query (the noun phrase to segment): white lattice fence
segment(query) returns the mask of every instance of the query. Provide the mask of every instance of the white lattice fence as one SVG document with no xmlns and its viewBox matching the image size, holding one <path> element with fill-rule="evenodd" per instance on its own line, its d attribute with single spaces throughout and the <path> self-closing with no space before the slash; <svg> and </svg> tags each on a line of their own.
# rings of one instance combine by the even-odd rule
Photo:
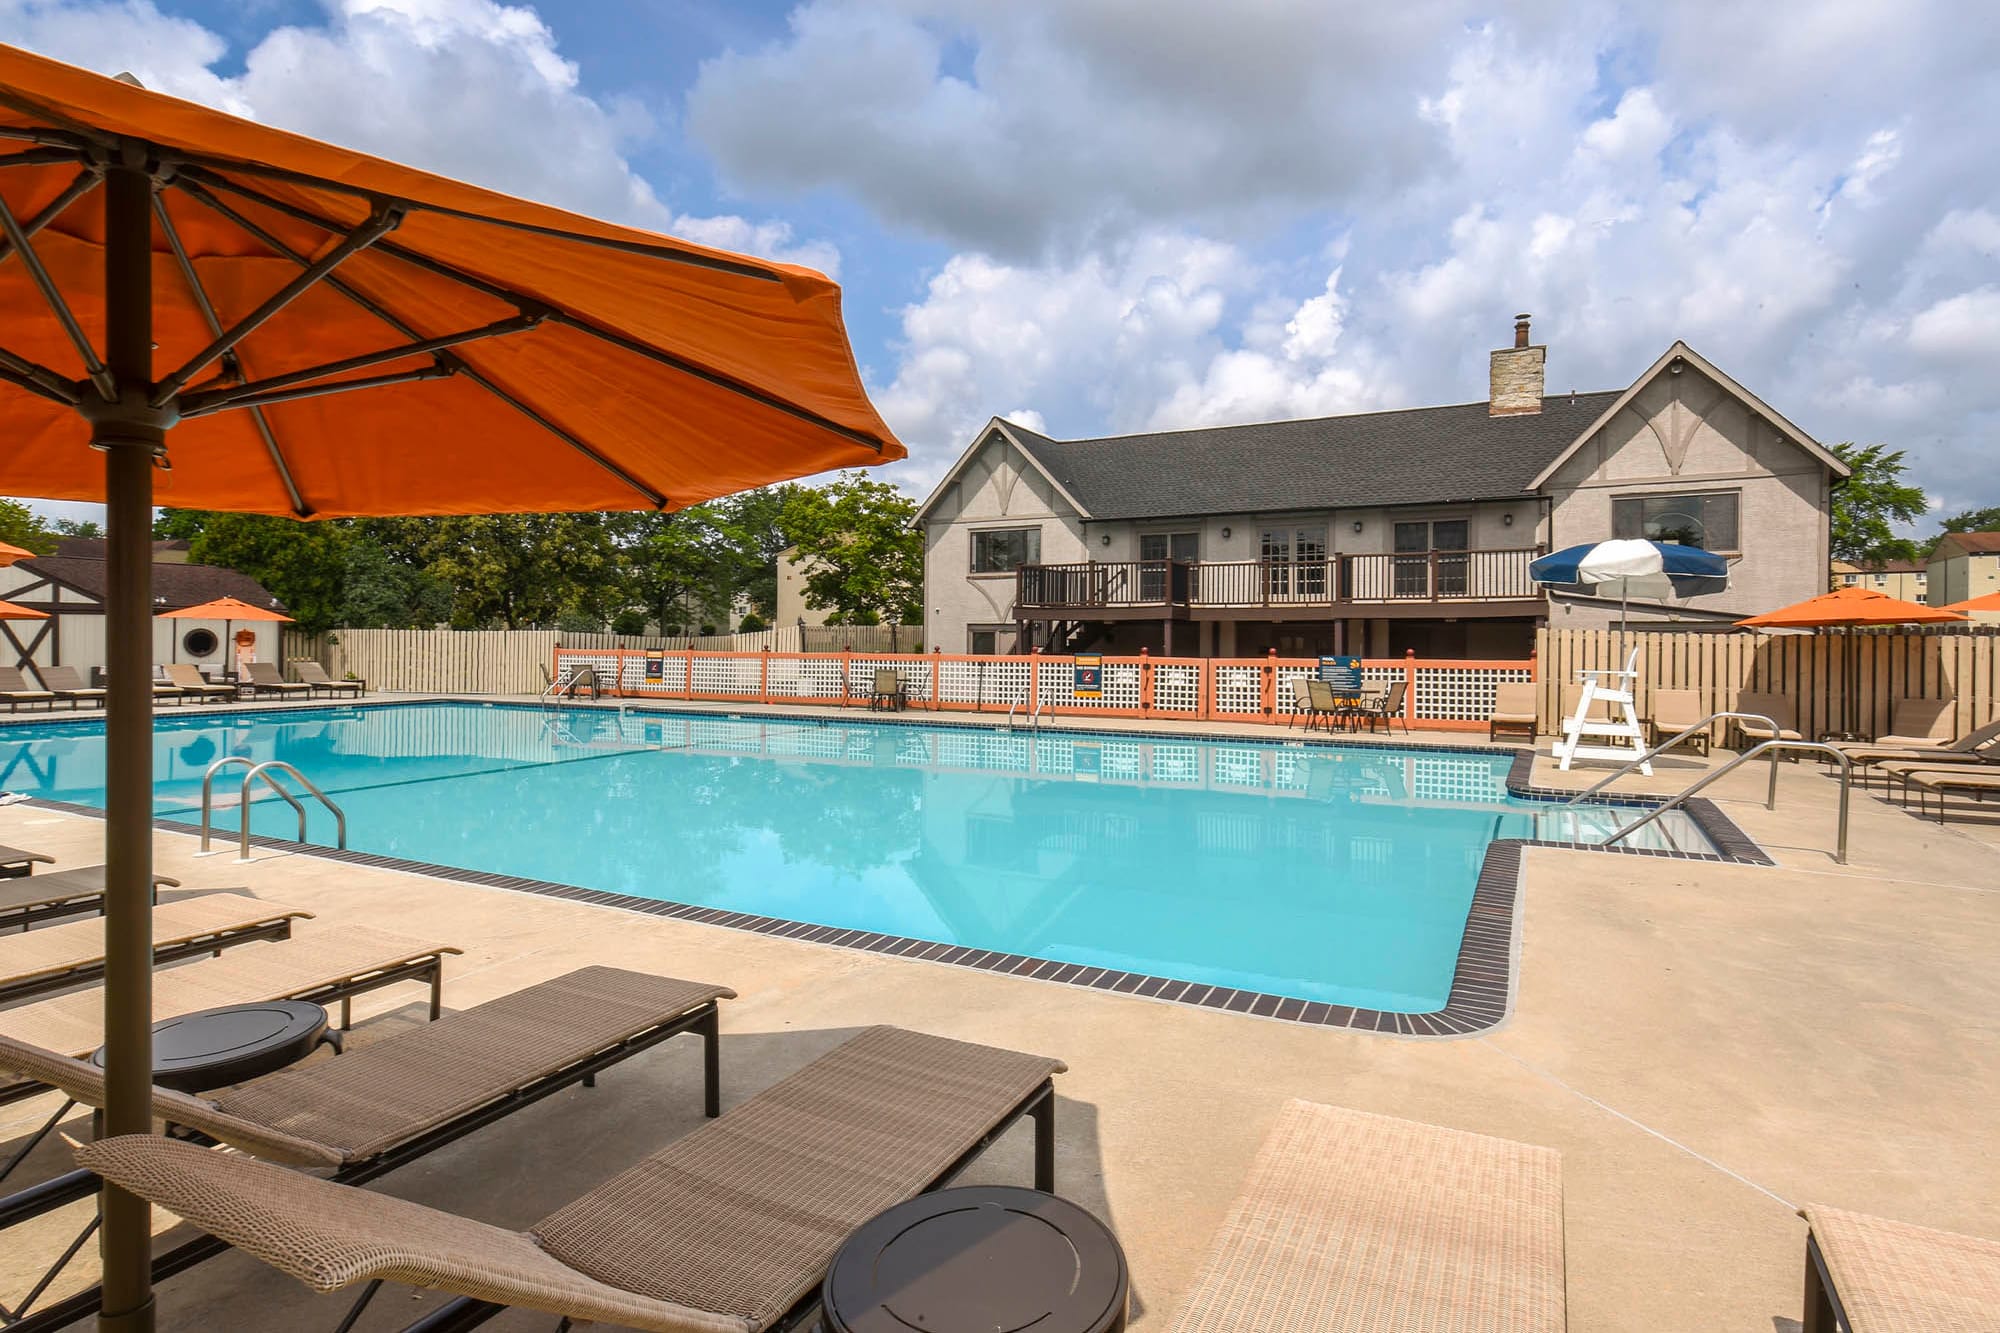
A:
<svg viewBox="0 0 2000 1333">
<path fill-rule="evenodd" d="M 1411 715 L 1415 720 L 1483 723 L 1494 711 L 1498 686 L 1503 683 L 1527 683 L 1533 679 L 1532 669 L 1524 664 L 1520 666 L 1417 666 L 1414 704 Z"/>
<path fill-rule="evenodd" d="M 1155 711 L 1192 716 L 1198 715 L 1201 708 L 1201 687 L 1203 663 L 1155 663 L 1152 669 L 1152 705 Z"/>
<path fill-rule="evenodd" d="M 1262 679 L 1266 668 L 1261 664 L 1244 664 L 1217 662 L 1211 667 L 1213 678 L 1212 708 L 1213 714 L 1243 716 L 1260 715 L 1262 707 Z"/>
</svg>

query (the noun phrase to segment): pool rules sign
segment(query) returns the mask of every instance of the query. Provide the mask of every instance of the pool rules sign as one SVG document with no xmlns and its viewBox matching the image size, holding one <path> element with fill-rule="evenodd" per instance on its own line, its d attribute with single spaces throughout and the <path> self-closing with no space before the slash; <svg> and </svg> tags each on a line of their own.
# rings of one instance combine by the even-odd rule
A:
<svg viewBox="0 0 2000 1333">
<path fill-rule="evenodd" d="M 1102 658 L 1100 654 L 1078 654 L 1073 657 L 1074 670 L 1073 695 L 1078 700 L 1088 699 L 1095 700 L 1102 698 Z"/>
</svg>

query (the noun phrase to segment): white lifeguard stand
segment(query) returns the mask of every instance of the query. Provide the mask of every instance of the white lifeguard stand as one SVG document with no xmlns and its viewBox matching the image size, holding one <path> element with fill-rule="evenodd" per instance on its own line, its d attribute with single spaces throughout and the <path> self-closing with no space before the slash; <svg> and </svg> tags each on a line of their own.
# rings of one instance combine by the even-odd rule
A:
<svg viewBox="0 0 2000 1333">
<path fill-rule="evenodd" d="M 1644 734 L 1635 709 L 1637 670 L 1640 649 L 1634 646 L 1623 668 L 1581 669 L 1578 674 L 1583 687 L 1575 713 L 1563 723 L 1563 734 L 1554 747 L 1561 771 L 1569 771 L 1575 759 L 1641 760 L 1645 754 Z M 1614 716 L 1607 718 L 1594 716 L 1598 703 L 1610 704 Z M 1650 777 L 1653 771 L 1649 762 L 1640 762 L 1640 771 Z"/>
</svg>

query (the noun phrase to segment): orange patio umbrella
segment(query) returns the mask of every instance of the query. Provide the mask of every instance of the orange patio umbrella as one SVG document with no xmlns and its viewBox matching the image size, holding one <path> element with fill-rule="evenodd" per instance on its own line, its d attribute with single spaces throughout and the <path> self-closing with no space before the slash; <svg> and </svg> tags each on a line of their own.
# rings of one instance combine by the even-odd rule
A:
<svg viewBox="0 0 2000 1333">
<path fill-rule="evenodd" d="M 158 619 L 222 619 L 225 623 L 225 663 L 231 660 L 226 650 L 230 640 L 230 627 L 236 620 L 291 623 L 294 619 L 274 609 L 257 606 L 232 596 L 225 596 L 197 605 L 161 613 Z"/>
<path fill-rule="evenodd" d="M 1995 592 L 1949 604 L 1941 609 L 1963 613 L 1987 613 L 2000 614 L 2000 592 Z"/>
<path fill-rule="evenodd" d="M 1842 655 L 1843 734 L 1853 736 L 1855 719 L 1849 682 L 1856 676 L 1849 659 L 1855 654 L 1852 629 L 1908 624 L 1963 623 L 1969 618 L 1956 612 L 1899 599 L 1871 589 L 1846 587 L 1737 622 L 1738 627 L 1766 629 L 1810 629 L 1833 628 L 1849 631 Z"/>
<path fill-rule="evenodd" d="M 841 320 L 839 289 L 824 276 L 526 202 L 270 128 L 0 45 L 0 451 L 0 493 L 107 503 L 106 1132 L 150 1133 L 151 512 L 156 503 L 300 517 L 675 508 L 756 485 L 905 454 L 865 395 Z M 147 1206 L 109 1188 L 102 1195 L 102 1327 L 152 1328 Z"/>
<path fill-rule="evenodd" d="M 0 542 L 0 567 L 10 566 L 20 560 L 33 558 L 34 553 L 23 548 L 4 542 Z"/>
<path fill-rule="evenodd" d="M 48 613 L 0 599 L 0 620 L 20 620 L 49 619 Z"/>
</svg>

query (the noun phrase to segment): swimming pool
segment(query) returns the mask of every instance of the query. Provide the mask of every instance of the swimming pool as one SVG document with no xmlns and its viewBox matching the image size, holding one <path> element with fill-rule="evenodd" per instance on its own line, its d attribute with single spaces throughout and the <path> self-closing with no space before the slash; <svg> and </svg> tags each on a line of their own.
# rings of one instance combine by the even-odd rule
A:
<svg viewBox="0 0 2000 1333">
<path fill-rule="evenodd" d="M 225 754 L 293 763 L 346 809 L 350 848 L 409 860 L 1294 998 L 1401 1013 L 1430 1013 L 1445 1005 L 1485 850 L 1495 838 L 1599 838 L 1634 814 L 1629 806 L 1559 807 L 1506 795 L 1511 753 L 1211 739 L 876 722 L 749 718 L 457 703 L 424 703 L 158 718 L 155 735 L 156 813 L 194 823 L 204 771 Z M 101 808 L 103 797 L 102 723 L 35 723 L 0 729 L 0 789 Z M 1675 814 L 1637 845 L 1711 851 L 1693 823 Z M 254 801 L 253 831 L 292 837 L 296 816 L 273 796 Z M 332 844 L 332 818 L 311 803 L 310 840 Z M 218 805 L 232 801 L 241 771 L 218 782 Z M 235 811 L 218 809 L 217 827 L 235 828 Z"/>
</svg>

